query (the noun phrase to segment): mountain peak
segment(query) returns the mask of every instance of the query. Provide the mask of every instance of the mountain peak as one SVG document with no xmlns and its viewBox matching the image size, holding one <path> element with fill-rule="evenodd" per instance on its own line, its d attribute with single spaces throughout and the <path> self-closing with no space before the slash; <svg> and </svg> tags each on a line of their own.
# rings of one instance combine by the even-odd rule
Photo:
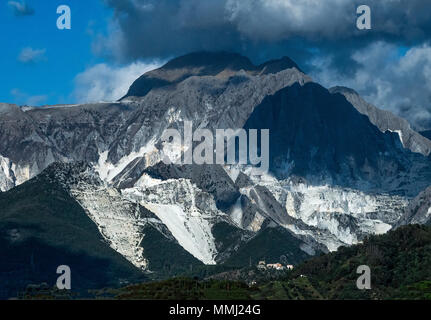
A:
<svg viewBox="0 0 431 320">
<path fill-rule="evenodd" d="M 263 74 L 276 73 L 286 69 L 293 68 L 295 68 L 302 72 L 302 71 L 299 67 L 293 60 L 286 56 L 283 57 L 279 59 L 270 60 L 262 64 L 257 67 Z"/>
<path fill-rule="evenodd" d="M 354 95 L 359 96 L 359 95 L 354 89 L 342 86 L 335 86 L 328 89 L 330 93 L 334 94 L 336 93 L 345 94 L 347 94 L 345 93 Z"/>
<path fill-rule="evenodd" d="M 269 61 L 257 66 L 252 63 L 248 58 L 237 53 L 222 51 L 214 52 L 202 51 L 187 54 L 173 59 L 158 69 L 147 72 L 136 80 L 131 86 L 125 97 L 134 96 L 139 97 L 143 97 L 152 89 L 170 85 L 176 84 L 192 76 L 215 76 L 224 77 L 229 76 L 238 71 L 243 70 L 250 74 L 254 75 L 275 73 L 294 67 L 301 71 L 295 62 L 287 57 Z"/>
<path fill-rule="evenodd" d="M 256 68 L 247 57 L 240 55 L 240 54 L 222 51 L 217 52 L 201 51 L 191 53 L 172 59 L 161 68 L 167 70 L 186 68 L 190 69 L 195 68 L 204 68 L 203 73 L 210 73 L 219 72 L 228 69 L 238 71 L 242 69 L 247 70 L 253 70 Z"/>
</svg>

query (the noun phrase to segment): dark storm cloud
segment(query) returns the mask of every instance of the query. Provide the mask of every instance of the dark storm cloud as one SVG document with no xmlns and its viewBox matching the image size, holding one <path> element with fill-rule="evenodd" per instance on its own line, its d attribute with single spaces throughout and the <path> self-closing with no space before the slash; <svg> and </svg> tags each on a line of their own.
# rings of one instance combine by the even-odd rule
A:
<svg viewBox="0 0 431 320">
<path fill-rule="evenodd" d="M 167 0 L 149 1 L 123 1 L 107 0 L 106 2 L 115 9 L 115 16 L 112 29 L 108 39 L 101 39 L 97 47 L 103 51 L 108 47 L 108 52 L 112 53 L 115 58 L 122 60 L 133 60 L 139 58 L 153 57 L 162 58 L 173 56 L 189 51 L 220 48 L 233 49 L 237 46 L 240 40 L 239 34 L 234 32 L 230 24 L 224 21 L 224 8 L 220 1 L 171 1 Z"/>
<path fill-rule="evenodd" d="M 101 38 L 96 47 L 101 52 L 109 52 L 122 61 L 150 57 L 166 57 L 197 50 L 231 50 L 255 56 L 264 55 L 262 51 L 273 51 L 276 55 L 278 50 L 293 49 L 298 45 L 308 51 L 313 47 L 329 51 L 333 47 L 335 52 L 346 51 L 378 39 L 412 45 L 430 38 L 431 24 L 429 17 L 429 0 L 370 0 L 362 2 L 339 0 L 191 0 L 104 0 L 107 5 L 113 8 L 115 13 L 109 37 Z M 356 28 L 356 7 L 361 4 L 368 4 L 372 11 L 372 31 L 361 31 Z"/>
</svg>

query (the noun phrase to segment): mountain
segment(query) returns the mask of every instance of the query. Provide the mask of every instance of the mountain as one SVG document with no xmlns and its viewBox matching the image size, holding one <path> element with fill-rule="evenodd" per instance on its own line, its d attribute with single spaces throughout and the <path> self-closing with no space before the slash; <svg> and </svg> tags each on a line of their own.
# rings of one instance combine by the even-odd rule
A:
<svg viewBox="0 0 431 320">
<path fill-rule="evenodd" d="M 138 273 L 157 278 L 181 273 L 192 268 L 204 268 L 209 265 L 244 266 L 263 257 L 288 257 L 293 263 L 363 241 L 370 235 L 385 233 L 405 219 L 409 202 L 431 184 L 431 164 L 428 154 L 429 141 L 413 131 L 405 121 L 369 105 L 356 94 L 341 88 L 327 90 L 302 72 L 296 64 L 286 57 L 256 66 L 243 56 L 224 52 L 199 52 L 176 58 L 158 69 L 148 72 L 135 81 L 125 97 L 116 102 L 89 104 L 48 106 L 37 108 L 0 103 L 0 197 L 5 201 L 19 191 L 33 186 L 33 196 L 20 193 L 22 203 L 42 196 L 47 178 L 84 217 L 77 221 L 93 226 L 93 233 L 103 239 L 104 248 L 115 251 Z M 270 129 L 269 171 L 259 176 L 253 174 L 252 164 L 232 165 L 164 164 L 164 143 L 161 138 L 165 129 L 174 128 L 183 134 L 185 121 L 192 121 L 193 128 L 222 129 Z M 48 235 L 69 247 L 67 233 L 59 234 L 47 223 L 53 235 Z M 0 210 L 3 216 L 13 216 L 15 208 L 4 205 Z M 47 217 L 38 211 L 33 212 L 39 226 Z M 43 204 L 55 208 L 60 205 L 54 200 Z M 173 150 L 184 150 L 182 145 L 172 145 Z M 24 217 L 19 216 L 19 223 L 25 223 Z M 0 231 L 9 232 L 6 225 Z"/>
<path fill-rule="evenodd" d="M 182 128 L 184 121 L 193 121 L 194 127 L 205 126 L 212 128 L 241 128 L 255 106 L 266 96 L 296 82 L 304 83 L 311 80 L 295 68 L 289 68 L 276 73 L 254 72 L 250 73 L 242 69 L 233 74 L 229 73 L 188 77 L 173 86 L 163 86 L 155 88 L 143 96 L 126 98 L 114 103 L 51 106 L 36 108 L 8 105 L 0 120 L 2 135 L 7 137 L 0 146 L 1 163 L 0 180 L 0 190 L 4 191 L 37 175 L 50 164 L 57 161 L 63 162 L 80 161 L 95 163 L 103 167 L 100 173 L 103 179 L 110 181 L 131 163 L 139 158 L 144 158 L 146 166 L 160 162 L 160 153 L 156 146 L 164 129 L 171 127 Z M 189 55 L 178 59 L 174 65 L 168 64 L 157 72 L 183 72 L 181 60 L 190 61 Z M 180 70 L 173 68 L 179 66 Z"/>
<path fill-rule="evenodd" d="M 415 179 L 413 186 L 411 176 L 416 175 L 412 163 L 428 162 L 423 156 L 413 154 L 402 146 L 396 133 L 383 132 L 359 112 L 342 95 L 334 94 L 314 82 L 302 85 L 296 84 L 282 89 L 272 96 L 265 98 L 261 104 L 256 107 L 244 126 L 247 129 L 255 128 L 259 129 L 270 128 L 270 172 L 280 180 L 293 175 L 304 177 L 312 184 L 320 184 L 325 183 L 363 190 L 378 190 L 388 192 L 398 191 L 393 179 L 400 178 L 401 194 L 415 194 L 428 186 L 431 177 L 430 172 L 422 173 L 428 175 L 421 180 Z"/>
</svg>

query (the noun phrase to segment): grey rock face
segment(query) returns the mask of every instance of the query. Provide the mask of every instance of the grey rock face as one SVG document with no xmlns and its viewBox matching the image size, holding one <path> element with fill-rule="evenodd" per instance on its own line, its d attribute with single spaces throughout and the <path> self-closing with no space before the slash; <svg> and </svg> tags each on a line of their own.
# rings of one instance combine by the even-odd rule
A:
<svg viewBox="0 0 431 320">
<path fill-rule="evenodd" d="M 0 104 L 0 154 L 4 164 L 2 169 L 4 170 L 9 182 L 3 189 L 4 191 L 13 186 L 22 183 L 41 171 L 51 162 L 65 160 L 62 156 L 56 152 L 55 146 L 53 144 L 29 115 L 22 111 L 18 106 L 9 104 Z M 15 166 L 23 166 L 19 169 Z M 3 172 L 0 172 L 0 180 Z"/>
</svg>

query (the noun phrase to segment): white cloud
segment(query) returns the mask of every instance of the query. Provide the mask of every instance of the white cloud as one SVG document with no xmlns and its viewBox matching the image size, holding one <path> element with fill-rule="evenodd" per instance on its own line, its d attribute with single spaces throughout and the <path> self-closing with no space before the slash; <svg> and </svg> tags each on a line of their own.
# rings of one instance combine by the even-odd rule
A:
<svg viewBox="0 0 431 320">
<path fill-rule="evenodd" d="M 18 57 L 18 60 L 23 63 L 35 63 L 46 59 L 45 55 L 46 51 L 46 49 L 34 49 L 30 47 L 29 47 L 22 49 Z"/>
<path fill-rule="evenodd" d="M 9 0 L 8 5 L 14 10 L 14 14 L 17 16 L 20 16 L 33 15 L 35 11 L 34 10 L 34 9 L 29 6 L 26 2 L 10 1 Z"/>
<path fill-rule="evenodd" d="M 147 63 L 138 62 L 120 67 L 111 66 L 104 63 L 98 64 L 89 68 L 75 77 L 75 89 L 73 93 L 74 100 L 80 103 L 107 101 L 116 101 L 126 94 L 130 86 L 137 78 L 143 74 L 160 66 L 159 62 Z"/>
</svg>

